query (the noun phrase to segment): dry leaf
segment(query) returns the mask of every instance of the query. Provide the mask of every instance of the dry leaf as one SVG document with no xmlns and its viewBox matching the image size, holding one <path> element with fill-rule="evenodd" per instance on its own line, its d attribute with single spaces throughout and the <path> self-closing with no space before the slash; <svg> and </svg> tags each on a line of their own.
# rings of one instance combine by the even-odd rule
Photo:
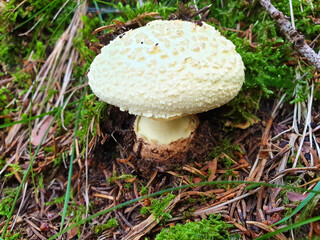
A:
<svg viewBox="0 0 320 240">
<path fill-rule="evenodd" d="M 53 117 L 52 116 L 48 116 L 41 126 L 39 127 L 41 128 L 32 129 L 31 136 L 31 142 L 34 146 L 38 146 L 40 144 L 41 140 L 45 134 L 47 130 L 50 125 L 50 124 L 53 119 Z"/>
<path fill-rule="evenodd" d="M 317 165 L 320 164 L 320 160 L 318 154 L 317 156 L 317 151 L 310 147 L 309 150 L 313 158 L 314 164 L 315 167 Z"/>
<path fill-rule="evenodd" d="M 75 237 L 78 233 L 78 227 L 75 227 L 67 231 L 67 239 L 71 239 Z"/>
<path fill-rule="evenodd" d="M 287 195 L 288 199 L 292 202 L 302 201 L 309 195 L 305 195 L 298 193 L 292 192 L 288 192 Z"/>
<path fill-rule="evenodd" d="M 20 129 L 22 125 L 21 124 L 17 124 L 15 125 L 12 127 L 11 127 L 7 136 L 5 139 L 6 147 L 10 147 L 9 146 L 13 140 L 13 138 L 14 138 L 19 134 L 17 134 Z"/>
<path fill-rule="evenodd" d="M 216 174 L 217 166 L 217 160 L 216 158 L 214 159 L 213 160 L 208 162 L 208 167 L 210 171 L 210 175 L 208 179 L 208 181 L 213 181 L 216 177 L 215 172 Z"/>
<path fill-rule="evenodd" d="M 241 129 L 246 129 L 250 127 L 252 125 L 259 122 L 260 121 L 252 118 L 249 119 L 249 120 L 244 123 L 234 123 L 230 121 L 226 121 L 225 126 L 229 127 L 227 126 L 229 126 Z"/>
</svg>

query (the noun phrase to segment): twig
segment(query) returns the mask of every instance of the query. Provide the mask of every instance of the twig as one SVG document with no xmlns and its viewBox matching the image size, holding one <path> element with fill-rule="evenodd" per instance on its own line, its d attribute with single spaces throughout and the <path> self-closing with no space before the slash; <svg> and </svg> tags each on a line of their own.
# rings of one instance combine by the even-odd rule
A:
<svg viewBox="0 0 320 240">
<path fill-rule="evenodd" d="M 319 55 L 308 45 L 304 39 L 303 35 L 299 34 L 299 33 L 286 18 L 286 17 L 282 12 L 278 10 L 271 4 L 270 0 L 260 0 L 260 3 L 266 10 L 270 15 L 272 19 L 276 22 L 282 32 L 285 36 L 290 42 L 294 43 L 294 48 L 300 55 L 304 57 L 318 69 L 320 69 L 320 55 Z"/>
<path fill-rule="evenodd" d="M 294 15 L 293 11 L 292 0 L 289 0 L 290 11 L 291 21 L 291 23 L 294 30 L 295 28 Z"/>
<path fill-rule="evenodd" d="M 58 16 L 63 9 L 64 9 L 66 5 L 69 1 L 70 0 L 65 1 L 64 3 L 57 12 L 53 18 L 51 22 L 55 22 L 54 21 Z"/>
<path fill-rule="evenodd" d="M 191 18 L 193 18 L 197 15 L 199 15 L 200 19 L 202 19 L 206 16 L 204 15 L 207 15 L 207 11 L 209 10 L 212 5 L 211 3 L 210 5 L 208 5 L 199 10 L 198 9 L 196 5 L 194 5 L 196 9 L 196 12 L 191 15 Z M 204 14 L 202 17 L 201 14 L 204 13 Z"/>
<path fill-rule="evenodd" d="M 12 231 L 17 221 L 21 210 L 25 203 L 25 199 L 28 183 L 25 183 L 24 186 L 22 198 L 21 203 L 19 207 L 18 211 L 15 217 L 12 226 L 11 224 L 11 229 Z"/>
<path fill-rule="evenodd" d="M 319 170 L 319 166 L 312 166 L 310 167 L 305 167 L 293 168 L 289 168 L 282 171 L 276 174 L 274 177 L 275 178 L 281 175 L 286 174 L 290 172 L 305 171 L 317 171 Z"/>
<path fill-rule="evenodd" d="M 286 152 L 282 158 L 276 171 L 276 173 L 280 173 L 285 170 L 290 154 L 289 150 L 288 152 Z M 293 147 L 298 137 L 298 135 L 292 133 L 292 134 L 289 135 L 289 144 L 286 146 L 290 146 L 292 153 L 294 150 L 294 148 Z M 281 179 L 277 180 L 276 183 L 277 184 L 281 185 L 284 184 L 282 177 Z"/>
</svg>

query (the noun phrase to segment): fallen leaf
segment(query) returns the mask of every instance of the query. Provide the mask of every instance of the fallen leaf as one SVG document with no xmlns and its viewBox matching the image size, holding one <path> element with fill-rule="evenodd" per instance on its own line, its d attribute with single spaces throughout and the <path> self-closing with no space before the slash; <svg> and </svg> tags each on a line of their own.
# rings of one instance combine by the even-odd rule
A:
<svg viewBox="0 0 320 240">
<path fill-rule="evenodd" d="M 316 231 L 317 235 L 320 235 L 320 222 L 316 221 L 318 222 L 314 222 L 310 223 L 312 224 L 312 227 L 314 231 L 315 233 Z"/>
<path fill-rule="evenodd" d="M 210 175 L 208 179 L 208 181 L 213 181 L 216 177 L 215 172 L 216 174 L 217 166 L 217 160 L 216 158 L 214 159 L 213 160 L 208 162 L 208 167 L 210 171 Z"/>
<path fill-rule="evenodd" d="M 75 237 L 78 233 L 78 227 L 75 227 L 67 231 L 67 239 L 71 239 Z"/>
<path fill-rule="evenodd" d="M 53 119 L 53 117 L 48 115 L 46 119 L 39 128 L 33 129 L 32 128 L 31 137 L 31 142 L 34 146 L 38 146 L 40 144 L 41 140 L 44 136 L 47 130 L 50 125 L 50 124 Z"/>
<path fill-rule="evenodd" d="M 320 160 L 318 154 L 317 156 L 317 151 L 310 147 L 309 150 L 313 158 L 314 164 L 315 166 L 319 164 L 320 164 Z"/>
<path fill-rule="evenodd" d="M 314 24 L 319 25 L 320 23 L 320 18 L 316 18 L 310 15 L 311 16 L 307 16 L 310 17 Z"/>
<path fill-rule="evenodd" d="M 196 178 L 193 178 L 193 183 L 199 183 L 203 180 L 202 179 L 198 177 L 194 177 Z"/>
<path fill-rule="evenodd" d="M 303 201 L 308 195 L 309 194 L 305 195 L 298 193 L 292 192 L 288 192 L 287 195 L 288 199 L 292 202 Z"/>
<path fill-rule="evenodd" d="M 225 126 L 229 127 L 227 126 L 229 126 L 241 129 L 246 129 L 250 127 L 252 125 L 259 122 L 259 120 L 258 120 L 251 118 L 244 123 L 234 123 L 230 121 L 226 121 Z"/>
<path fill-rule="evenodd" d="M 15 125 L 12 127 L 11 127 L 7 136 L 5 139 L 5 141 L 6 147 L 10 147 L 9 146 L 13 140 L 17 135 L 17 134 L 20 129 L 22 125 L 21 124 L 17 124 Z"/>
</svg>

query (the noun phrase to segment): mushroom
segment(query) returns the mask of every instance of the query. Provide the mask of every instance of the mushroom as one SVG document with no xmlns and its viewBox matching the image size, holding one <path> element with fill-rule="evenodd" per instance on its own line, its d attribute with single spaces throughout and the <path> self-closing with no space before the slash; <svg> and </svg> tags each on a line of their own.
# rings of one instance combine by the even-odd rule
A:
<svg viewBox="0 0 320 240">
<path fill-rule="evenodd" d="M 88 75 L 89 83 L 94 93 L 102 100 L 132 114 L 137 115 L 133 126 L 136 137 L 133 149 L 142 158 L 153 161 L 157 165 L 163 165 L 173 162 L 184 161 L 190 149 L 190 144 L 196 133 L 199 121 L 195 114 L 203 112 L 219 107 L 234 98 L 238 93 L 244 81 L 244 65 L 240 56 L 235 50 L 235 46 L 218 32 L 215 28 L 205 23 L 198 24 L 179 20 L 169 21 L 155 20 L 140 28 L 126 32 L 102 48 L 100 54 L 96 57 L 91 65 Z"/>
</svg>

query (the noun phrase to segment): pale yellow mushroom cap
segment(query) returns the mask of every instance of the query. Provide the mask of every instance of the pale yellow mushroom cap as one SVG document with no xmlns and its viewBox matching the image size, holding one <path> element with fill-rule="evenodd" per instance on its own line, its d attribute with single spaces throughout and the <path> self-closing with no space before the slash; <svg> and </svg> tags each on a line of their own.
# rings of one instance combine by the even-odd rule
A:
<svg viewBox="0 0 320 240">
<path fill-rule="evenodd" d="M 94 60 L 88 73 L 89 83 L 94 93 L 102 100 L 132 114 L 147 117 L 168 119 L 207 111 L 218 107 L 228 102 L 237 95 L 244 81 L 244 65 L 240 56 L 235 50 L 235 46 L 210 25 L 204 23 L 200 26 L 194 23 L 180 20 L 170 21 L 155 20 L 142 27 L 129 31 L 113 40 L 110 44 L 102 48 L 101 52 Z"/>
</svg>

